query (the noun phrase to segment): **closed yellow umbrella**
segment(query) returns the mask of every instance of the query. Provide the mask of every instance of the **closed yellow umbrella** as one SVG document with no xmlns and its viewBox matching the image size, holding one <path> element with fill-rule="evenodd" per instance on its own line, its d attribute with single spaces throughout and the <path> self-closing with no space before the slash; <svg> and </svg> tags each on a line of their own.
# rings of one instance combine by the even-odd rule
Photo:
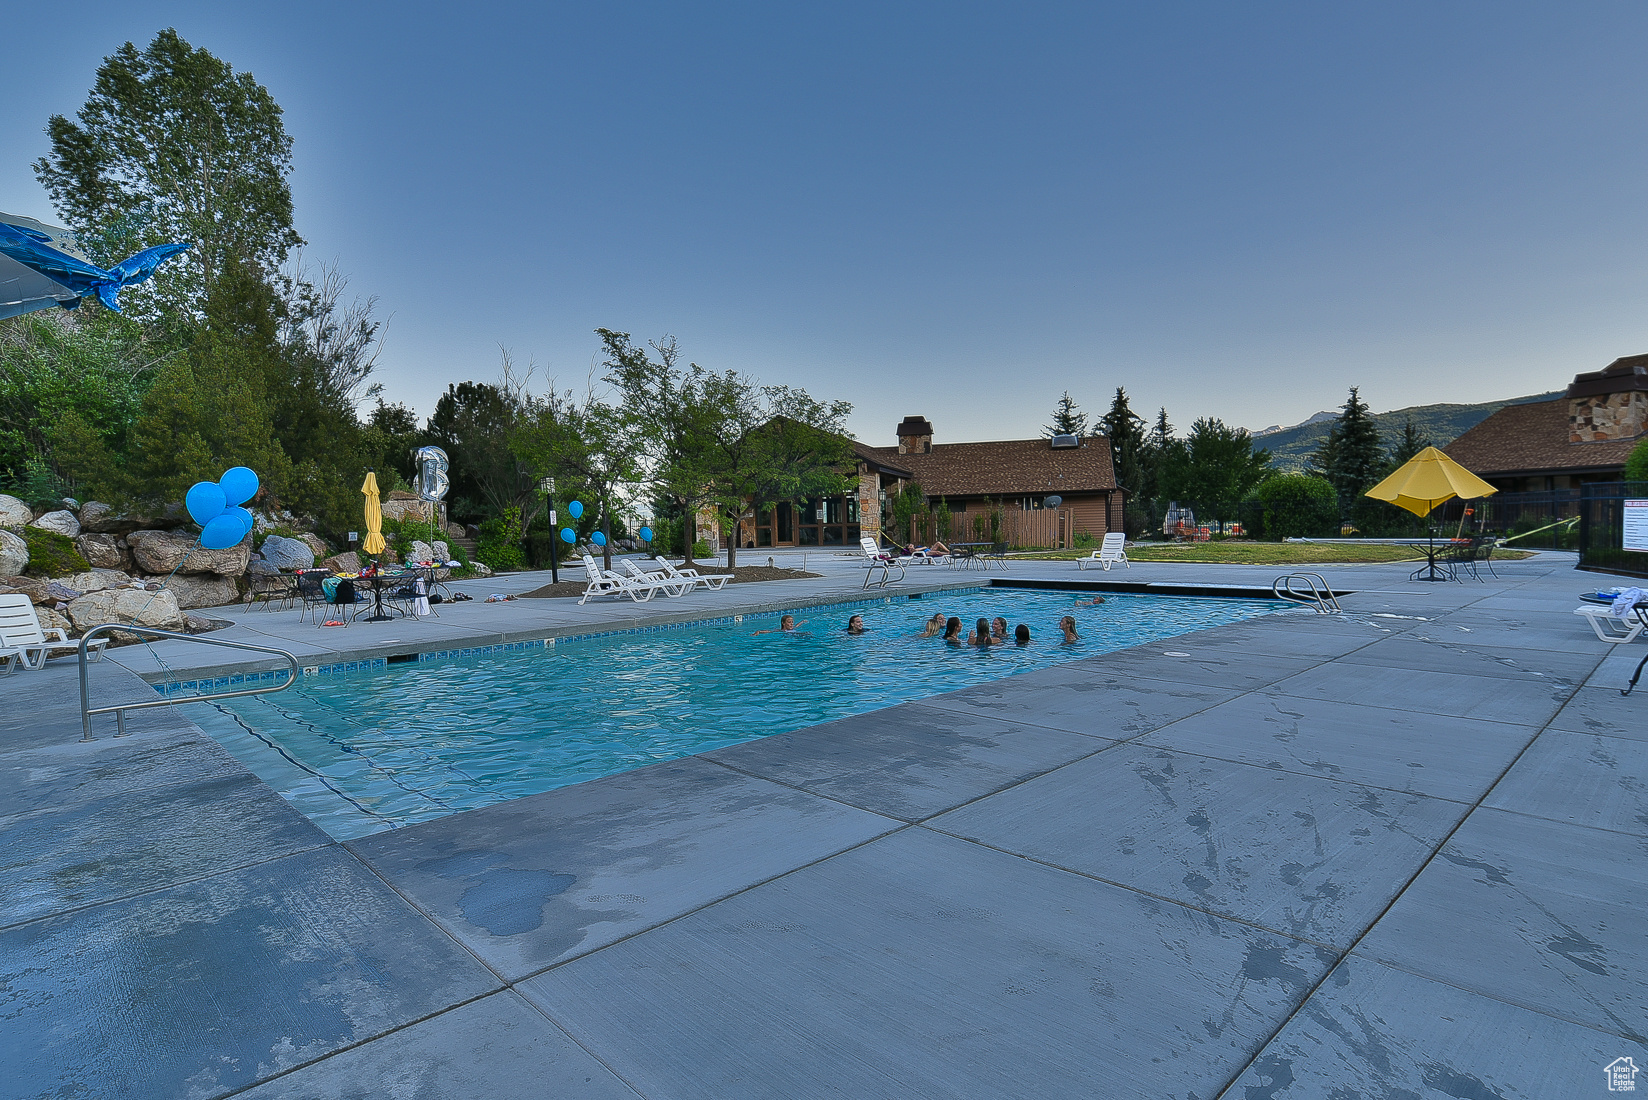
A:
<svg viewBox="0 0 1648 1100">
<path fill-rule="evenodd" d="M 366 537 L 362 547 L 368 555 L 375 556 L 382 554 L 385 549 L 385 541 L 382 534 L 382 512 L 375 472 L 368 471 L 361 490 L 365 498 L 364 511 L 365 515 Z"/>
<path fill-rule="evenodd" d="M 1422 517 L 1426 516 L 1438 505 L 1456 497 L 1467 499 L 1491 495 L 1497 490 L 1434 447 L 1426 447 L 1391 475 L 1366 492 L 1366 496 L 1392 503 Z"/>
</svg>

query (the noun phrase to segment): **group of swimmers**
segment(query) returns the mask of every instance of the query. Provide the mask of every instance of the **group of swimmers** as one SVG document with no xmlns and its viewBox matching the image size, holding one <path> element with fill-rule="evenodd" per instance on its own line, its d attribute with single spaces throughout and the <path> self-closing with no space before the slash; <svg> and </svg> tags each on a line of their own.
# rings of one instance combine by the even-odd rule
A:
<svg viewBox="0 0 1648 1100">
<path fill-rule="evenodd" d="M 1002 617 L 977 619 L 973 631 L 963 637 L 963 621 L 958 617 L 935 613 L 927 622 L 924 629 L 917 637 L 938 637 L 950 644 L 984 648 L 1011 643 L 1021 646 L 1032 644 L 1030 627 L 1021 623 L 1014 628 L 1012 638 L 1008 636 L 1008 621 Z M 1062 644 L 1072 644 L 1080 641 L 1074 616 L 1066 615 L 1057 623 L 1062 635 Z M 850 635 L 861 635 L 868 632 L 861 614 L 854 614 L 849 618 L 845 632 Z M 755 631 L 754 634 L 796 631 L 797 624 L 793 615 L 787 614 L 782 616 L 779 628 Z M 1096 596 L 1090 600 L 1077 600 L 1077 606 L 1091 606 L 1105 603 L 1103 596 Z"/>
</svg>

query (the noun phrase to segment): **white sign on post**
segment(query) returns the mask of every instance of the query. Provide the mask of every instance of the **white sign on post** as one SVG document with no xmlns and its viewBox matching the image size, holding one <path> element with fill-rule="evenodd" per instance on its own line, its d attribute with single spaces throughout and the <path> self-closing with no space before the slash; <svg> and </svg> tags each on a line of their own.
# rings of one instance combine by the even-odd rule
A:
<svg viewBox="0 0 1648 1100">
<path fill-rule="evenodd" d="M 1623 501 L 1623 549 L 1648 553 L 1648 499 L 1628 499 Z"/>
</svg>

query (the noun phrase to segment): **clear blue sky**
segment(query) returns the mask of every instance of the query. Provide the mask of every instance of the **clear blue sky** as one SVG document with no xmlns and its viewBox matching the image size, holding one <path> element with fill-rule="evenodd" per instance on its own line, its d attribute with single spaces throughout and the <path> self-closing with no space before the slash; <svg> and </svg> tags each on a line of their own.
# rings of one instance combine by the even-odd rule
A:
<svg viewBox="0 0 1648 1100">
<path fill-rule="evenodd" d="M 297 227 L 312 259 L 336 259 L 391 320 L 380 373 L 389 395 L 427 413 L 447 381 L 496 378 L 500 346 L 581 388 L 596 350 L 595 326 L 677 337 L 691 360 L 853 401 L 859 438 L 885 445 L 902 415 L 929 416 L 940 441 L 1034 436 L 1063 390 L 1097 415 L 1120 384 L 1146 414 L 1165 404 L 1178 427 L 1203 414 L 1255 428 L 1336 406 L 1354 384 L 1375 409 L 1536 393 L 1648 347 L 1645 79 L 1648 8 L 1640 4 L 659 4 L 331 5 L 292 0 L 279 4 L 89 3 L 14 19 L 0 85 L 0 209 L 52 218 L 29 164 L 46 150 L 45 119 L 81 106 L 100 60 L 128 38 L 142 47 L 165 25 L 261 80 L 283 107 L 295 142 Z"/>
</svg>

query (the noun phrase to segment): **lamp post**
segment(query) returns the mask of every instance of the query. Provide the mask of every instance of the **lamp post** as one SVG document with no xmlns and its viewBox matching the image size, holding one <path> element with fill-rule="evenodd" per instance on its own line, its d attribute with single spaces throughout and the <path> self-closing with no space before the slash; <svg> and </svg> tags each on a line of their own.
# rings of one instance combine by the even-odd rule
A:
<svg viewBox="0 0 1648 1100">
<path fill-rule="evenodd" d="M 548 519 L 552 536 L 550 543 L 552 584 L 558 583 L 558 549 L 559 535 L 557 529 L 558 519 L 554 504 L 555 480 L 551 477 L 545 477 L 539 481 L 539 489 L 545 496 L 548 506 Z"/>
</svg>

